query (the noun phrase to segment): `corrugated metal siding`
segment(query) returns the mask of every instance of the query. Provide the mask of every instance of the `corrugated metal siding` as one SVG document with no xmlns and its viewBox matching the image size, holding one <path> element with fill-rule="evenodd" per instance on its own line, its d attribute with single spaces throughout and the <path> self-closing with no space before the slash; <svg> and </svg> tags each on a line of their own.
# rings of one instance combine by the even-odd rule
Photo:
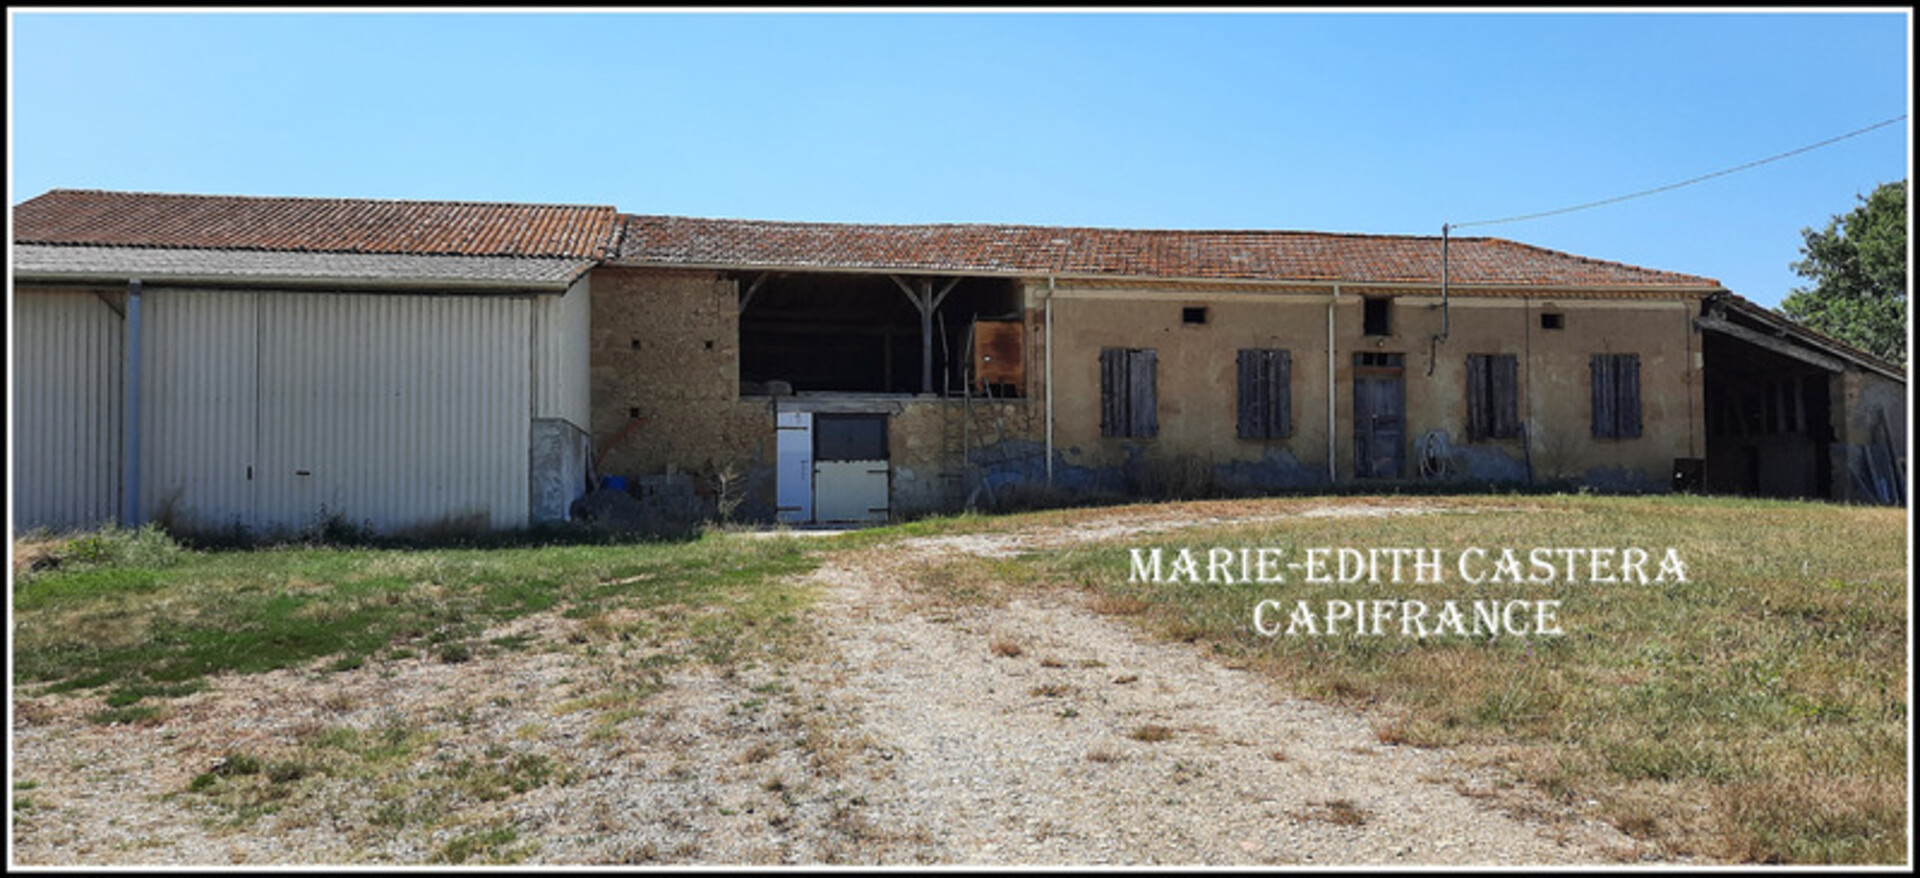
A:
<svg viewBox="0 0 1920 878">
<path fill-rule="evenodd" d="M 265 531 L 305 528 L 330 515 L 383 531 L 453 522 L 508 529 L 528 523 L 529 310 L 527 300 L 407 296 L 274 294 L 261 297 L 259 451 L 255 488 L 256 522 Z"/>
<path fill-rule="evenodd" d="M 115 311 L 94 294 L 15 292 L 12 337 L 14 464 L 12 484 L 16 530 L 82 528 L 117 519 L 120 496 L 123 321 Z"/>
<path fill-rule="evenodd" d="M 252 528 L 253 483 L 249 475 L 256 458 L 258 298 L 257 293 L 152 291 L 142 296 L 140 494 L 143 517 L 199 533 L 226 533 L 238 527 Z"/>
<path fill-rule="evenodd" d="M 588 276 L 583 276 L 561 297 L 542 296 L 535 299 L 532 306 L 533 324 L 533 355 L 534 417 L 565 419 L 584 431 L 590 424 L 590 292 Z"/>
</svg>

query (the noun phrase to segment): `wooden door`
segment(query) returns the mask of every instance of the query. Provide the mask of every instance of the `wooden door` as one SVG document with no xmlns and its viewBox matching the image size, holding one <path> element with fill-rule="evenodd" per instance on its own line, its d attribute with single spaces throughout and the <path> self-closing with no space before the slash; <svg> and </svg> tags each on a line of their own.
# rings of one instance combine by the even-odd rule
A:
<svg viewBox="0 0 1920 878">
<path fill-rule="evenodd" d="M 1356 364 L 1354 380 L 1355 475 L 1360 478 L 1402 478 L 1405 458 L 1405 408 L 1403 372 L 1401 366 L 1369 363 Z"/>
</svg>

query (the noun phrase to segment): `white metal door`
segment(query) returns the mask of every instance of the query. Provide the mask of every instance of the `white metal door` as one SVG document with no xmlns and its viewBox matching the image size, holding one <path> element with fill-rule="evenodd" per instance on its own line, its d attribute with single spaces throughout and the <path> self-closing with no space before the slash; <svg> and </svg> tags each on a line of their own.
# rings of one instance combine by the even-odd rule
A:
<svg viewBox="0 0 1920 878">
<path fill-rule="evenodd" d="M 816 519 L 822 522 L 885 522 L 889 513 L 889 466 L 887 460 L 865 460 L 861 461 L 819 461 L 815 465 Z"/>
<path fill-rule="evenodd" d="M 188 531 L 226 535 L 259 527 L 255 515 L 258 409 L 258 293 L 243 292 L 162 291 L 145 295 L 141 379 L 141 513 L 143 520 L 159 520 Z"/>
<path fill-rule="evenodd" d="M 776 487 L 776 519 L 782 523 L 808 523 L 814 519 L 812 414 L 807 412 L 779 412 L 776 416 L 777 444 Z"/>
<path fill-rule="evenodd" d="M 530 309 L 524 299 L 283 293 L 261 297 L 256 519 L 263 531 L 304 529 L 337 514 L 347 523 L 386 532 L 415 527 L 514 528 L 528 523 Z"/>
<path fill-rule="evenodd" d="M 821 522 L 885 522 L 889 516 L 890 483 L 887 416 L 880 414 L 819 414 L 813 422 L 814 490 L 814 519 Z"/>
</svg>

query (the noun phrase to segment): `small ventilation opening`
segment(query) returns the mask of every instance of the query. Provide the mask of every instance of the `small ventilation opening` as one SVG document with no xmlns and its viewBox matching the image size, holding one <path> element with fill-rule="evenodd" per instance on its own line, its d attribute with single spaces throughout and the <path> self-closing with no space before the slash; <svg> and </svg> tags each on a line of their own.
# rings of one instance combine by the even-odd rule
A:
<svg viewBox="0 0 1920 878">
<path fill-rule="evenodd" d="M 1182 323 L 1190 325 L 1205 325 L 1208 321 L 1208 308 L 1204 307 L 1183 307 L 1182 312 Z"/>
<path fill-rule="evenodd" d="M 1564 315 L 1557 313 L 1544 313 L 1540 315 L 1540 325 L 1543 330 L 1560 330 L 1564 328 Z"/>
<path fill-rule="evenodd" d="M 1369 336 L 1383 336 L 1390 335 L 1389 311 L 1391 300 L 1387 298 L 1363 298 L 1363 334 Z"/>
</svg>

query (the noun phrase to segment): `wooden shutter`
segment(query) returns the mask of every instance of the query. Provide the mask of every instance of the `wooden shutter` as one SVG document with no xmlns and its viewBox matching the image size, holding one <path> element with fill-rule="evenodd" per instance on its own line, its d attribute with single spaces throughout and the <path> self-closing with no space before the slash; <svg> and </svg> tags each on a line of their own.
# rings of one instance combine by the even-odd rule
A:
<svg viewBox="0 0 1920 878">
<path fill-rule="evenodd" d="M 1290 352 L 1285 350 L 1241 349 L 1237 358 L 1237 383 L 1238 401 L 1237 434 L 1240 438 L 1255 439 L 1282 438 L 1290 435 Z"/>
<path fill-rule="evenodd" d="M 1513 355 L 1498 355 L 1490 358 L 1490 383 L 1489 392 L 1492 417 L 1490 427 L 1491 435 L 1496 438 L 1514 438 L 1519 435 L 1518 418 L 1518 394 L 1517 357 Z"/>
<path fill-rule="evenodd" d="M 1156 373 L 1157 352 L 1153 349 L 1128 351 L 1129 429 L 1128 435 L 1136 437 L 1157 437 Z"/>
<path fill-rule="evenodd" d="M 1244 439 L 1254 439 L 1265 438 L 1263 431 L 1266 420 L 1265 404 L 1266 396 L 1261 389 L 1263 351 L 1251 349 L 1240 349 L 1237 356 L 1237 437 Z"/>
<path fill-rule="evenodd" d="M 1592 437 L 1597 438 L 1612 438 L 1615 434 L 1614 395 L 1614 369 L 1609 355 L 1595 353 L 1590 359 L 1591 400 L 1592 412 Z"/>
<path fill-rule="evenodd" d="M 1269 427 L 1269 438 L 1283 438 L 1291 435 L 1291 401 L 1290 350 L 1275 350 L 1270 352 L 1271 369 L 1267 396 Z"/>
<path fill-rule="evenodd" d="M 1102 350 L 1100 356 L 1101 386 L 1100 415 L 1102 436 L 1122 436 L 1128 422 L 1125 407 L 1128 397 L 1126 380 L 1128 372 L 1126 367 L 1127 353 L 1124 349 L 1108 348 Z"/>
<path fill-rule="evenodd" d="M 1466 361 L 1467 419 L 1466 430 L 1469 441 L 1477 441 L 1488 437 L 1491 428 L 1488 369 L 1488 357 L 1483 355 L 1468 355 Z"/>
<path fill-rule="evenodd" d="M 1638 438 L 1641 434 L 1641 411 L 1638 355 L 1633 354 L 1617 355 L 1617 373 L 1615 378 L 1616 404 L 1616 423 L 1615 436 L 1619 438 Z"/>
</svg>

